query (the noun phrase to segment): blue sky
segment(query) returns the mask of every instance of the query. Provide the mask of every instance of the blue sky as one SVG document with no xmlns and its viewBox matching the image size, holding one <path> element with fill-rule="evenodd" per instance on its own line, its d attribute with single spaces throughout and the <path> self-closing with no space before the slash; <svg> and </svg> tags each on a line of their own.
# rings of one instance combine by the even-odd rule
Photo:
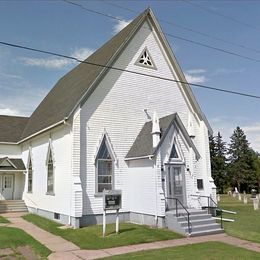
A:
<svg viewBox="0 0 260 260">
<path fill-rule="evenodd" d="M 70 55 L 84 59 L 109 39 L 120 29 L 148 6 L 152 8 L 157 18 L 171 23 L 160 22 L 164 32 L 207 44 L 256 59 L 260 59 L 260 22 L 259 18 L 260 6 L 260 1 L 224 1 L 195 1 L 200 5 L 209 9 L 240 21 L 241 23 L 214 14 L 183 1 L 79 1 L 85 7 L 117 17 L 126 22 L 121 22 L 88 12 L 80 8 L 61 1 L 34 1 L 0 1 L 0 41 L 10 42 Z M 21 115 L 29 116 L 40 102 L 61 76 L 62 76 L 77 64 L 67 60 L 3 46 L 0 45 L 0 114 Z M 259 63 L 223 53 L 174 38 L 166 36 L 169 41 L 186 76 L 188 81 L 225 89 L 249 93 L 260 96 L 260 90 Z M 244 129 L 253 148 L 260 151 L 260 99 L 251 99 L 193 87 L 193 91 L 215 132 L 220 131 L 227 141 L 236 126 L 240 126 Z M 256 50 L 249 50 L 209 38 L 180 28 L 182 26 Z M 121 9 L 110 3 L 136 10 L 137 14 Z"/>
</svg>

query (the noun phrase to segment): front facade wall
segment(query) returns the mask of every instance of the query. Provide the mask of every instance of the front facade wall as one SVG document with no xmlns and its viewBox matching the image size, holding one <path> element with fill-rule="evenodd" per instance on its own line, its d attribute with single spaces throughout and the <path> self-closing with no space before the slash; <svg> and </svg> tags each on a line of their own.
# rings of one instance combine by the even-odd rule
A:
<svg viewBox="0 0 260 260">
<path fill-rule="evenodd" d="M 129 212 L 133 211 L 135 207 L 132 199 L 137 187 L 132 185 L 135 181 L 145 181 L 149 176 L 149 172 L 151 172 L 149 181 L 152 190 L 154 186 L 153 176 L 155 176 L 154 170 L 150 169 L 144 169 L 142 177 L 137 176 L 137 170 L 133 169 L 129 170 L 129 166 L 124 159 L 144 123 L 151 120 L 154 110 L 161 117 L 177 112 L 187 130 L 190 122 L 193 124 L 190 128 L 193 132 L 196 127 L 196 145 L 205 141 L 205 133 L 199 125 L 205 124 L 198 120 L 193 120 L 191 116 L 194 112 L 190 107 L 176 83 L 147 77 L 140 75 L 134 75 L 130 73 L 110 70 L 89 98 L 82 107 L 80 112 L 81 130 L 81 148 L 80 152 L 81 156 L 81 162 L 80 171 L 82 180 L 83 194 L 83 215 L 101 214 L 103 210 L 102 203 L 102 197 L 96 193 L 96 174 L 95 157 L 100 144 L 102 135 L 106 132 L 110 140 L 118 162 L 114 167 L 114 189 L 118 189 L 122 190 L 123 206 L 122 212 Z M 118 60 L 113 66 L 152 75 L 175 79 L 175 78 L 154 32 L 148 30 L 149 26 L 147 22 L 137 33 L 122 53 Z M 187 152 L 187 159 L 192 170 L 193 177 L 188 181 L 187 186 L 190 190 L 190 193 L 196 191 L 196 175 L 198 172 L 205 175 L 207 170 L 206 167 L 204 150 L 206 146 L 200 145 L 198 149 L 202 156 L 199 163 L 195 162 L 195 157 L 191 152 Z M 156 66 L 156 70 L 134 65 L 141 52 L 147 48 Z M 143 189 L 143 197 L 150 197 L 149 202 L 152 205 L 156 205 L 153 210 L 147 209 L 147 214 L 157 215 L 161 211 L 158 197 L 156 202 L 155 196 L 151 197 L 149 191 L 146 195 Z M 160 198 L 160 191 L 159 187 L 156 191 Z"/>
</svg>

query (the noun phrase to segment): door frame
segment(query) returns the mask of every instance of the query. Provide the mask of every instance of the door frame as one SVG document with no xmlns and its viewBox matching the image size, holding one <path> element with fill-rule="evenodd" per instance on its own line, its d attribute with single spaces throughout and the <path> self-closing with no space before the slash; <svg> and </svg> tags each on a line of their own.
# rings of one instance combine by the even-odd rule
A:
<svg viewBox="0 0 260 260">
<path fill-rule="evenodd" d="M 167 162 L 169 163 L 165 163 L 165 167 L 166 183 L 165 187 L 166 189 L 165 194 L 167 198 L 169 193 L 169 190 L 168 192 L 169 186 L 169 167 L 179 167 L 181 168 L 182 182 L 182 189 L 183 187 L 182 198 L 183 198 L 182 202 L 185 207 L 187 207 L 186 187 L 185 169 L 185 163 L 180 162 L 178 163 L 173 163 Z M 167 199 L 166 200 L 167 202 Z"/>
<path fill-rule="evenodd" d="M 14 188 L 15 182 L 15 174 L 11 173 L 9 173 L 5 172 L 5 173 L 0 174 L 2 179 L 2 184 L 0 188 L 0 192 L 3 199 L 4 200 L 13 200 L 14 196 L 14 192 L 15 186 Z M 9 199 L 5 199 L 3 195 L 4 187 L 4 177 L 8 175 L 11 175 L 12 177 L 12 187 L 11 198 Z"/>
</svg>

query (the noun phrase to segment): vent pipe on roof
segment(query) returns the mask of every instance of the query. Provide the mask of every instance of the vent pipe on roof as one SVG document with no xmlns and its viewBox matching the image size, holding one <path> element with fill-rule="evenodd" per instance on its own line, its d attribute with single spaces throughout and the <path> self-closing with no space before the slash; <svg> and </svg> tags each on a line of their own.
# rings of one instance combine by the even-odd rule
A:
<svg viewBox="0 0 260 260">
<path fill-rule="evenodd" d="M 160 130 L 159 119 L 156 112 L 153 113 L 152 127 L 152 131 L 151 135 L 152 133 L 153 143 L 153 148 L 157 147 L 158 143 L 159 145 L 160 140 L 160 136 L 161 132 Z"/>
</svg>

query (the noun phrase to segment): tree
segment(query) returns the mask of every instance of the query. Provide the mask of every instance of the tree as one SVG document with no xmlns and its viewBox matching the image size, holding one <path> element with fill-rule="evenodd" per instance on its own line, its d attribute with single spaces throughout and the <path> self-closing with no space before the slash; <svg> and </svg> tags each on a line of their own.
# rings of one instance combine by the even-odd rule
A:
<svg viewBox="0 0 260 260">
<path fill-rule="evenodd" d="M 245 190 L 246 188 L 248 191 L 248 186 L 250 178 L 251 178 L 250 173 L 252 173 L 251 161 L 252 159 L 252 151 L 249 146 L 249 143 L 243 131 L 240 127 L 237 127 L 230 138 L 230 143 L 228 152 L 229 156 L 229 175 L 231 182 L 231 184 L 237 187 L 240 193 L 241 189 L 241 185 L 245 186 Z"/>
<path fill-rule="evenodd" d="M 223 140 L 221 135 L 219 131 L 217 135 L 218 136 L 212 137 L 214 136 L 210 136 L 209 141 L 210 150 L 211 164 L 212 177 L 220 193 L 223 193 L 224 189 L 228 186 L 227 174 L 226 169 L 227 163 L 226 154 L 227 150 L 226 148 L 226 144 Z"/>
</svg>

